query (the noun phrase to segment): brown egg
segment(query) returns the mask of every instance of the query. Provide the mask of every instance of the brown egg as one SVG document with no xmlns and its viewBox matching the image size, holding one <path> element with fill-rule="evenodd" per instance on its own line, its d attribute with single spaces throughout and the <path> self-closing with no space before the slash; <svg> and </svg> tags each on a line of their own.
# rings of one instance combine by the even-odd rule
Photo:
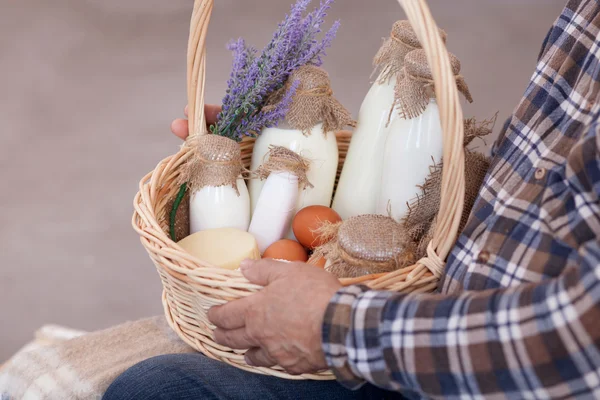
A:
<svg viewBox="0 0 600 400">
<path fill-rule="evenodd" d="M 337 223 L 343 221 L 339 214 L 329 207 L 321 206 L 309 206 L 299 211 L 294 218 L 292 226 L 295 237 L 305 248 L 313 249 L 323 244 L 315 232 L 325 222 Z"/>
<path fill-rule="evenodd" d="M 274 243 L 266 249 L 263 255 L 263 258 L 268 258 L 288 261 L 293 262 L 306 262 L 308 259 L 308 254 L 302 245 L 295 241 L 287 239 L 283 239 Z"/>
</svg>

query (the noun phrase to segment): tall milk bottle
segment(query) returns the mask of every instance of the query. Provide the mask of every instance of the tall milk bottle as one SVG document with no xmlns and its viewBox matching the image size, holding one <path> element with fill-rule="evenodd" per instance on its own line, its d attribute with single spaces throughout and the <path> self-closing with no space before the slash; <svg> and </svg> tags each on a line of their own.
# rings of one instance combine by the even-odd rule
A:
<svg viewBox="0 0 600 400">
<path fill-rule="evenodd" d="M 439 110 L 435 97 L 432 73 L 424 50 L 418 49 L 410 52 L 405 59 L 405 66 L 396 84 L 395 101 L 397 108 L 393 112 L 399 116 L 392 122 L 384 148 L 381 184 L 375 213 L 389 215 L 400 223 L 408 210 L 408 204 L 415 199 L 426 179 L 430 175 L 432 167 L 442 161 L 443 149 L 443 134 L 441 126 Z M 451 64 L 458 88 L 468 100 L 472 101 L 468 88 L 460 74 L 460 61 L 450 53 Z"/>
<path fill-rule="evenodd" d="M 395 23 L 390 34 L 375 57 L 374 62 L 380 73 L 376 82 L 372 85 L 363 102 L 359 112 L 358 120 L 346 158 L 332 207 L 344 219 L 355 216 L 376 213 L 379 194 L 381 187 L 386 142 L 390 133 L 402 128 L 395 121 L 400 117 L 393 110 L 395 102 L 395 87 L 404 67 L 404 59 L 411 50 L 421 47 L 409 21 L 403 20 Z M 445 42 L 446 34 L 440 30 L 440 35 Z"/>
</svg>

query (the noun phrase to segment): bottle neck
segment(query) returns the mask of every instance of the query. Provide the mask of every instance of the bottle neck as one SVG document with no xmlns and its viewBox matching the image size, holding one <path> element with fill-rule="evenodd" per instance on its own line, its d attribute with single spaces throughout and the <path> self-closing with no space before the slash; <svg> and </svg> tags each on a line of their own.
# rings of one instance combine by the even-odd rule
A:
<svg viewBox="0 0 600 400">
<path fill-rule="evenodd" d="M 273 172 L 269 175 L 271 176 L 275 176 L 280 180 L 291 183 L 292 184 L 298 184 L 299 181 L 298 176 L 293 173 L 289 171 L 276 171 L 278 172 Z"/>
</svg>

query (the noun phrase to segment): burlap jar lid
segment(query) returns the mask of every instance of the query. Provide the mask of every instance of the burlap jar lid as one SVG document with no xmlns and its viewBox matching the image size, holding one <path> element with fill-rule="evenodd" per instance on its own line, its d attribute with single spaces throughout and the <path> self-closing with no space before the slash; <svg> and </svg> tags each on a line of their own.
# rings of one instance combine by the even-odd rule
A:
<svg viewBox="0 0 600 400">
<path fill-rule="evenodd" d="M 326 270 L 340 278 L 350 278 L 379 273 L 390 272 L 413 261 L 404 259 L 408 253 L 406 247 L 406 238 L 401 225 L 389 217 L 378 215 L 362 215 L 354 217 L 332 226 L 327 226 L 322 230 L 327 232 L 330 240 L 315 251 L 316 258 L 323 257 L 327 259 Z"/>
<path fill-rule="evenodd" d="M 407 20 L 399 20 L 393 26 L 389 38 L 385 40 L 375 57 L 373 63 L 377 70 L 382 70 L 378 80 L 379 83 L 384 83 L 394 76 L 401 72 L 404 65 L 404 59 L 410 51 L 421 48 L 421 45 L 412 27 L 411 23 Z M 447 37 L 446 32 L 439 28 L 439 33 L 442 40 L 445 44 Z"/>
<path fill-rule="evenodd" d="M 255 176 L 262 180 L 266 179 L 272 172 L 289 172 L 298 177 L 298 182 L 301 188 L 309 187 L 313 187 L 307 177 L 308 170 L 310 169 L 310 161 L 291 150 L 281 146 L 270 146 L 269 151 L 265 157 L 265 161 L 254 173 Z"/>
<path fill-rule="evenodd" d="M 417 49 L 409 52 L 404 59 L 404 67 L 399 77 L 395 90 L 395 105 L 399 110 L 401 116 L 406 119 L 411 119 L 419 116 L 423 113 L 430 101 L 430 99 L 435 97 L 434 84 L 432 71 L 428 62 L 425 50 L 421 49 Z M 449 53 L 450 64 L 455 77 L 458 90 L 462 93 L 469 102 L 473 102 L 472 96 L 464 79 L 460 74 L 461 66 L 459 59 L 454 55 Z"/>
<path fill-rule="evenodd" d="M 387 263 L 395 259 L 401 253 L 403 246 L 403 236 L 401 226 L 391 218 L 380 215 L 363 215 L 351 218 L 343 222 L 338 231 L 338 242 L 341 248 L 349 260 L 371 261 L 381 263 Z"/>
<path fill-rule="evenodd" d="M 226 137 L 212 134 L 207 134 L 194 137 L 192 140 L 195 148 L 194 154 L 186 167 L 186 171 L 183 182 L 187 182 L 194 192 L 208 186 L 231 186 L 237 190 L 237 180 L 243 170 L 243 166 L 241 158 L 241 152 L 239 144 L 235 141 Z"/>
<path fill-rule="evenodd" d="M 267 111 L 276 104 L 280 102 L 284 95 L 295 82 L 300 82 L 286 116 L 287 123 L 294 129 L 300 130 L 305 134 L 310 134 L 311 129 L 322 121 L 324 133 L 339 131 L 347 126 L 355 126 L 356 124 L 348 110 L 335 98 L 328 73 L 323 69 L 314 65 L 305 65 L 292 72 L 284 88 L 273 93 L 269 98 L 263 110 Z"/>
</svg>

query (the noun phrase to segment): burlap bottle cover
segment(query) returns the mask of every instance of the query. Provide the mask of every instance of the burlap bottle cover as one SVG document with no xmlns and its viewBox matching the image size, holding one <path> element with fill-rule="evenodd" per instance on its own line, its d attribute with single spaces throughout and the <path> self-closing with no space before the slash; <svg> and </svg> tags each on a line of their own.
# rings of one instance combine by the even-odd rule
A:
<svg viewBox="0 0 600 400">
<path fill-rule="evenodd" d="M 267 102 L 267 106 L 263 110 L 268 112 L 271 107 L 280 102 L 283 96 L 290 88 L 294 82 L 299 81 L 298 87 L 286 116 L 286 121 L 291 128 L 300 130 L 305 134 L 310 134 L 310 130 L 316 125 L 322 122 L 325 133 L 338 131 L 347 126 L 355 126 L 356 124 L 348 110 L 335 98 L 328 73 L 322 68 L 312 65 L 305 65 L 294 71 L 290 76 L 285 86 L 271 95 Z"/>
<path fill-rule="evenodd" d="M 404 60 L 407 54 L 413 50 L 422 48 L 420 43 L 409 21 L 407 20 L 400 20 L 393 25 L 390 37 L 386 39 L 376 55 L 373 62 L 375 68 L 374 73 L 381 70 L 378 80 L 381 84 L 385 83 L 391 78 L 399 74 L 402 70 L 404 66 Z M 439 34 L 445 44 L 447 36 L 446 32 L 440 29 Z"/>
<path fill-rule="evenodd" d="M 269 151 L 265 157 L 265 161 L 257 170 L 253 172 L 253 176 L 262 180 L 267 179 L 270 174 L 274 172 L 289 172 L 297 176 L 300 189 L 309 188 L 313 187 L 307 177 L 307 173 L 310 167 L 310 161 L 293 151 L 281 146 L 270 146 Z"/>
<path fill-rule="evenodd" d="M 435 90 L 432 72 L 428 62 L 426 54 L 423 49 L 417 49 L 409 52 L 404 59 L 404 66 L 399 75 L 395 90 L 395 105 L 404 119 L 411 119 L 420 116 L 425 110 L 429 103 L 431 98 L 435 98 Z M 462 93 L 469 102 L 473 102 L 472 96 L 464 79 L 460 74 L 461 66 L 460 62 L 457 57 L 450 53 L 449 54 L 451 66 L 455 77 L 458 90 Z"/>
<path fill-rule="evenodd" d="M 241 152 L 239 144 L 235 141 L 226 137 L 211 134 L 197 136 L 187 140 L 186 145 L 194 146 L 195 150 L 191 159 L 186 163 L 184 172 L 180 177 L 181 183 L 187 182 L 192 192 L 197 191 L 205 187 L 210 186 L 216 187 L 223 186 L 231 186 L 239 193 L 237 186 L 237 180 L 244 170 L 241 157 Z"/>
<path fill-rule="evenodd" d="M 350 218 L 340 223 L 334 224 L 326 223 L 319 229 L 318 233 L 327 243 L 315 250 L 314 259 L 324 257 L 327 261 L 326 270 L 340 278 L 353 278 L 371 274 L 391 272 L 405 265 L 410 265 L 414 260 L 406 246 L 407 241 L 401 225 L 391 218 L 380 215 L 363 215 Z"/>
</svg>

